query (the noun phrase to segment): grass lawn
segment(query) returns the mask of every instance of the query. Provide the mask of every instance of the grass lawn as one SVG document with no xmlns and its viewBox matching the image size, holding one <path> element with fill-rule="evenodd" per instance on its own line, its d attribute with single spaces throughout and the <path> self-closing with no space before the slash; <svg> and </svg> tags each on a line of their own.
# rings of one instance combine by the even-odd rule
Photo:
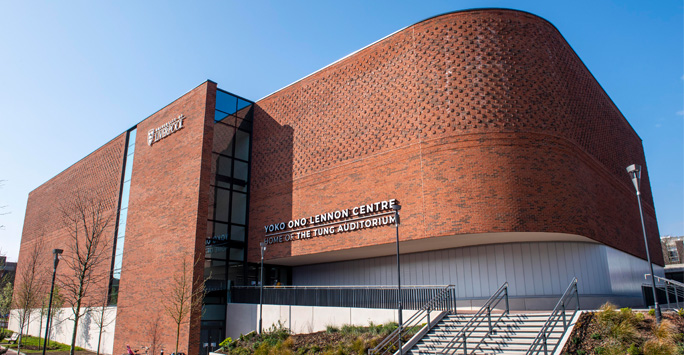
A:
<svg viewBox="0 0 684 355">
<path fill-rule="evenodd" d="M 21 351 L 24 353 L 42 353 L 42 346 L 45 339 L 25 335 L 22 338 L 22 342 Z M 50 341 L 47 348 L 47 352 L 62 352 L 70 350 L 70 346 L 65 344 L 59 343 L 54 341 Z M 10 344 L 5 343 L 1 344 L 4 347 L 8 347 L 12 349 L 17 349 L 18 344 Z M 86 350 L 76 346 L 76 351 L 81 351 Z"/>
</svg>

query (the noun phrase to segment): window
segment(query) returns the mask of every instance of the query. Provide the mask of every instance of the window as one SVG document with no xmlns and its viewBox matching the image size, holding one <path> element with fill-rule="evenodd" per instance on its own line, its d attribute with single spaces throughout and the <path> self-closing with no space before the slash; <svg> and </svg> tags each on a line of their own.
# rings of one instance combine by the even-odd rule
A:
<svg viewBox="0 0 684 355">
<path fill-rule="evenodd" d="M 677 251 L 677 248 L 675 244 L 667 246 L 668 256 L 670 263 L 679 263 L 680 261 L 679 255 Z"/>
<path fill-rule="evenodd" d="M 133 128 L 127 132 L 127 136 L 128 144 L 126 148 L 123 173 L 123 184 L 121 185 L 119 210 L 117 215 L 118 221 L 116 232 L 117 237 L 113 247 L 114 256 L 112 264 L 109 293 L 109 305 L 116 305 L 118 300 L 118 289 L 121 272 L 125 238 L 125 233 L 127 218 L 127 213 L 134 157 L 136 133 L 137 129 Z"/>
</svg>

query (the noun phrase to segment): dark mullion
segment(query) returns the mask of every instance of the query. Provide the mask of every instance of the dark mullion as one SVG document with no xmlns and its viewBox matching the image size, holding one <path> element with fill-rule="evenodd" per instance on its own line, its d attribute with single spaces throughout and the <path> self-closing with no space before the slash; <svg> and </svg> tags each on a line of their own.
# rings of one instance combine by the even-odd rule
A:
<svg viewBox="0 0 684 355">
<path fill-rule="evenodd" d="M 217 152 L 212 152 L 212 153 L 225 158 L 229 158 L 234 159 L 241 162 L 248 163 L 249 163 L 249 160 L 244 160 L 239 158 L 233 157 Z M 251 143 L 251 134 L 250 135 L 250 145 Z M 233 150 L 235 145 L 236 144 L 233 144 Z M 246 133 L 250 133 L 251 132 L 244 132 Z"/>
</svg>

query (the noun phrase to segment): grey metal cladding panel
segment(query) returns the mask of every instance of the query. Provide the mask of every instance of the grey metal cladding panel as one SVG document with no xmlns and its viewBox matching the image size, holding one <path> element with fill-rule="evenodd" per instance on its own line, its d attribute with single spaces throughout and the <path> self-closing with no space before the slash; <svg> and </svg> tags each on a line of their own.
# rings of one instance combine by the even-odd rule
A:
<svg viewBox="0 0 684 355">
<path fill-rule="evenodd" d="M 549 243 L 534 243 L 530 242 L 467 247 L 402 255 L 402 284 L 409 285 L 440 284 L 455 284 L 458 299 L 486 298 L 505 281 L 509 282 L 511 296 L 549 296 L 561 294 L 573 276 L 577 276 L 580 281 L 580 292 L 586 294 L 634 293 L 640 286 L 647 263 L 632 256 L 597 244 L 571 242 Z M 396 285 L 396 258 L 391 256 L 377 258 L 293 267 L 293 281 L 299 285 Z"/>
<path fill-rule="evenodd" d="M 454 257 L 455 261 L 454 265 L 456 269 L 457 278 L 456 291 L 456 295 L 460 298 L 464 298 L 466 294 L 466 288 L 470 284 L 466 285 L 466 278 L 464 273 L 465 269 L 465 261 L 463 256 L 464 254 L 463 248 L 459 248 L 457 249 L 453 249 Z"/>
<path fill-rule="evenodd" d="M 556 244 L 550 243 L 546 244 L 547 250 L 547 257 L 549 264 L 553 263 L 557 267 L 548 269 L 550 281 L 551 294 L 557 294 L 561 292 L 559 284 L 560 278 L 560 269 L 556 253 Z"/>
<path fill-rule="evenodd" d="M 541 258 L 542 268 L 542 272 L 544 279 L 544 291 L 546 295 L 550 295 L 557 294 L 553 287 L 553 281 L 552 270 L 557 270 L 557 264 L 555 260 L 551 260 L 550 255 L 551 246 L 550 243 L 545 243 L 540 245 L 540 251 L 542 251 Z"/>
<path fill-rule="evenodd" d="M 500 285 L 507 280 L 506 258 L 505 256 L 504 245 L 495 245 L 495 256 L 497 272 L 497 277 L 496 284 Z"/>
</svg>

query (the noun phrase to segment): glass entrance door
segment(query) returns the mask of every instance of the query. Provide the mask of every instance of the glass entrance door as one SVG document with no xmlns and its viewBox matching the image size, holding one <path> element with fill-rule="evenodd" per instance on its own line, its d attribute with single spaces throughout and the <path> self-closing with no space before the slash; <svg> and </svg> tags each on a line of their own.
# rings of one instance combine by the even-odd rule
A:
<svg viewBox="0 0 684 355">
<path fill-rule="evenodd" d="M 225 333 L 223 327 L 211 326 L 202 327 L 201 331 L 200 340 L 200 355 L 207 355 L 215 350 L 219 348 L 219 343 L 223 341 Z"/>
</svg>

